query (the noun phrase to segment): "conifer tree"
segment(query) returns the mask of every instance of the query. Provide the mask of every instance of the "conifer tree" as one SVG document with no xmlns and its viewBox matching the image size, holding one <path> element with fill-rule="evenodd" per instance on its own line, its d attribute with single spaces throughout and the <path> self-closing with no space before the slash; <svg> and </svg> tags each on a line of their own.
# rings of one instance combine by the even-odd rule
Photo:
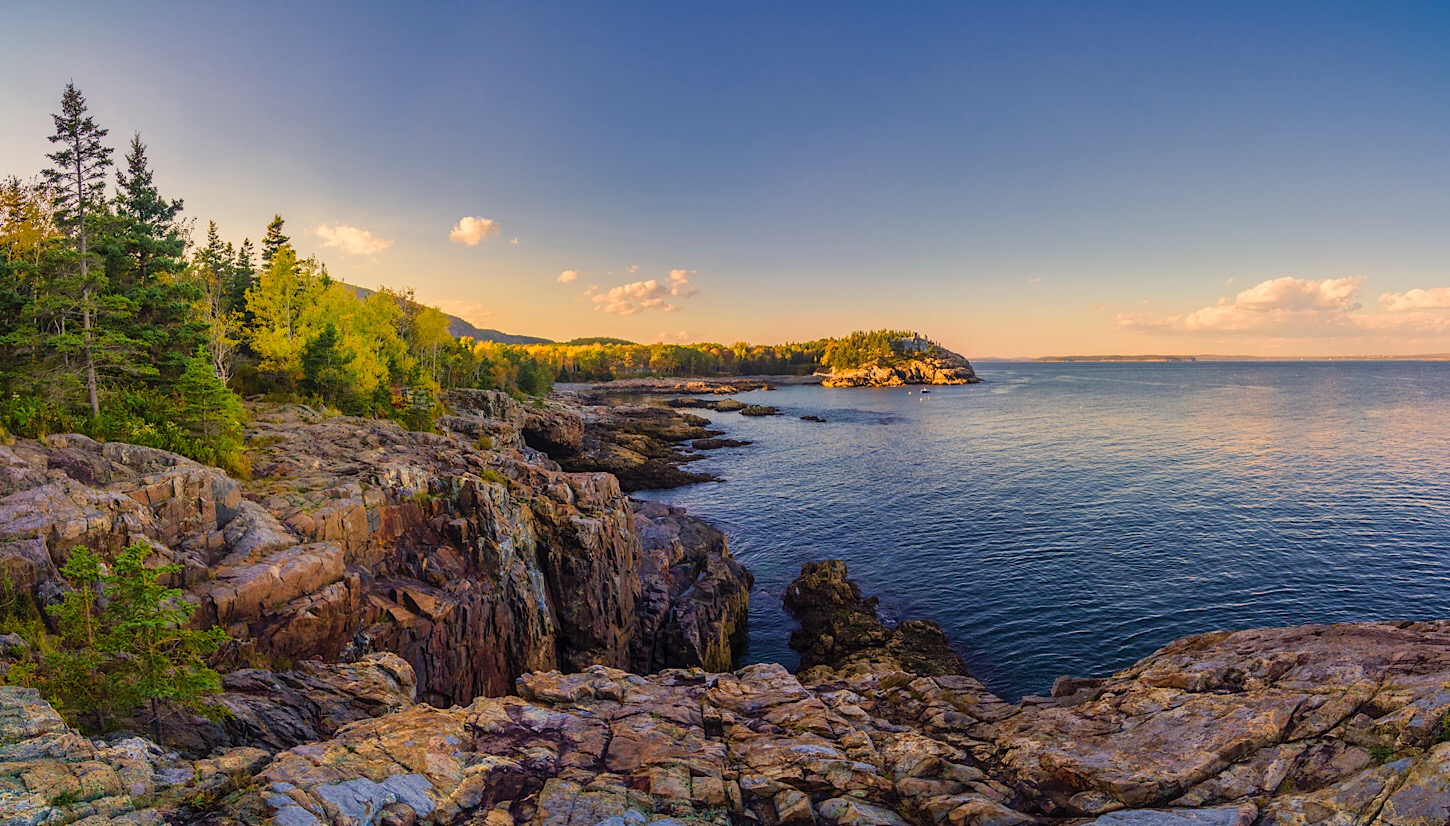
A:
<svg viewBox="0 0 1450 826">
<path fill-rule="evenodd" d="M 118 192 L 116 198 L 117 213 L 122 222 L 122 242 L 138 283 L 144 284 L 162 272 L 174 272 L 181 268 L 181 257 L 186 247 L 186 240 L 178 220 L 183 204 L 181 200 L 168 201 L 160 196 L 146 154 L 146 147 L 137 132 L 133 137 L 126 159 L 126 169 L 117 172 Z"/>
<path fill-rule="evenodd" d="M 270 263 L 282 246 L 289 244 L 290 238 L 283 233 L 284 219 L 279 215 L 275 215 L 273 219 L 268 226 L 262 242 L 261 261 L 264 268 Z"/>
<path fill-rule="evenodd" d="M 99 310 L 96 297 L 103 287 L 103 280 L 94 277 L 90 248 L 90 222 L 104 203 L 106 169 L 112 165 L 112 150 L 101 143 L 109 131 L 99 127 L 87 113 L 86 100 L 71 82 L 63 92 L 61 114 L 53 116 L 56 132 L 48 139 L 61 147 L 46 156 L 56 165 L 41 173 L 53 191 L 58 222 L 72 237 L 78 256 L 78 309 L 82 323 L 79 351 L 84 365 L 86 387 L 92 415 L 99 416 L 99 399 L 97 385 L 97 336 L 95 327 Z"/>
<path fill-rule="evenodd" d="M 187 361 L 186 368 L 177 383 L 176 389 L 181 401 L 179 421 L 193 436 L 215 450 L 219 457 L 240 450 L 242 443 L 242 423 L 245 413 L 241 401 L 214 372 L 213 360 L 204 349 L 199 349 L 195 355 Z"/>
<path fill-rule="evenodd" d="M 133 707 L 144 706 L 149 710 L 153 739 L 161 744 L 163 712 L 172 705 L 203 712 L 202 697 L 221 691 L 220 676 L 206 664 L 206 657 L 215 652 L 228 638 L 221 628 L 197 630 L 188 627 L 196 606 L 181 598 L 183 591 L 162 584 L 162 578 L 181 572 L 182 564 L 147 566 L 152 550 L 146 543 L 137 543 L 126 548 L 115 560 L 113 573 L 104 577 L 107 602 L 104 615 L 110 640 L 109 648 L 124 659 L 115 681 L 118 696 Z"/>
</svg>

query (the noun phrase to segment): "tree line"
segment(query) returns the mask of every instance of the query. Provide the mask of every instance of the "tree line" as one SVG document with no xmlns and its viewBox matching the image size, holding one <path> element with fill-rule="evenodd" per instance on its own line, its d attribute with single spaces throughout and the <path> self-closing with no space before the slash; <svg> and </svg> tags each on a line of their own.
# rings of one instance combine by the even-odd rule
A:
<svg viewBox="0 0 1450 826">
<path fill-rule="evenodd" d="M 855 369 L 871 362 L 889 363 L 904 357 L 898 342 L 916 336 L 910 331 L 884 329 L 854 332 L 846 336 L 778 345 L 753 345 L 742 341 L 727 345 L 711 343 L 687 344 L 639 344 L 612 338 L 590 338 L 549 345 L 530 345 L 520 348 L 549 368 L 557 381 L 601 381 L 640 376 L 720 377 L 748 375 L 805 375 L 821 370 L 835 371 Z"/>
<path fill-rule="evenodd" d="M 55 146 L 39 176 L 0 180 L 0 428 L 29 437 L 64 431 L 155 446 L 245 474 L 242 397 L 320 401 L 350 414 L 393 417 L 416 429 L 430 427 L 438 390 L 465 385 L 540 394 L 551 388 L 552 372 L 523 350 L 450 336 L 448 316 L 415 301 L 411 292 L 380 289 L 365 296 L 329 276 L 325 263 L 297 252 L 279 215 L 266 228 L 258 244 L 224 242 L 214 221 L 199 240 L 182 201 L 162 195 L 142 136 L 134 134 L 118 166 L 106 130 L 95 122 L 79 89 L 67 84 L 49 141 Z"/>
</svg>

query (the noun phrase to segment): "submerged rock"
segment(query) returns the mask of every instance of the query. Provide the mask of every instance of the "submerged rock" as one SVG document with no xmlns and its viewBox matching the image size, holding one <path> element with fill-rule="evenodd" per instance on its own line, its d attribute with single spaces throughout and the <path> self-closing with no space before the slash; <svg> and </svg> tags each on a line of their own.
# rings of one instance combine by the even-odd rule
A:
<svg viewBox="0 0 1450 826">
<path fill-rule="evenodd" d="M 752 442 L 748 440 L 710 438 L 706 439 L 696 440 L 691 443 L 691 447 L 696 450 L 713 450 L 725 448 L 736 448 L 750 445 Z"/>
</svg>

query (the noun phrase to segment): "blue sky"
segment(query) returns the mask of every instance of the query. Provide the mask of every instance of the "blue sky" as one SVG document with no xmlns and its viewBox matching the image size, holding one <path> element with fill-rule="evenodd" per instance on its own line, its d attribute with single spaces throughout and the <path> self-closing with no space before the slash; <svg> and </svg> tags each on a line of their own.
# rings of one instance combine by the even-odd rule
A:
<svg viewBox="0 0 1450 826">
<path fill-rule="evenodd" d="M 882 326 L 917 328 L 972 356 L 1129 352 L 1331 354 L 1450 352 L 1450 4 L 1141 3 L 705 4 L 99 3 L 9 3 L 0 17 L 0 174 L 38 172 L 62 86 L 73 79 L 118 147 L 140 130 L 166 195 L 186 198 L 188 216 L 217 220 L 226 238 L 258 237 L 271 214 L 281 212 L 298 247 L 326 259 L 333 273 L 361 285 L 404 287 L 484 326 L 557 338 L 611 334 L 639 340 L 787 340 Z"/>
</svg>

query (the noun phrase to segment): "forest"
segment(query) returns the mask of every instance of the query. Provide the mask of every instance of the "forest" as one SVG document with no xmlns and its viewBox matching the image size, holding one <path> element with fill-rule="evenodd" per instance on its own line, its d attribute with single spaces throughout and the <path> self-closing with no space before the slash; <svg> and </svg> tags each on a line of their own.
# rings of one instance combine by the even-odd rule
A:
<svg viewBox="0 0 1450 826">
<path fill-rule="evenodd" d="M 549 393 L 555 381 L 601 381 L 634 376 L 721 376 L 841 370 L 899 357 L 892 344 L 914 333 L 889 329 L 784 345 L 638 344 L 615 338 L 589 338 L 554 344 L 514 345 L 452 337 L 445 313 L 415 301 L 411 290 L 363 291 L 330 277 L 324 261 L 299 255 L 279 214 L 264 228 L 258 241 L 225 242 L 214 220 L 200 232 L 182 202 L 159 191 L 145 142 L 134 134 L 119 160 L 79 89 L 66 85 L 49 139 L 54 148 L 38 176 L 0 180 L 0 432 L 30 437 L 67 432 L 161 448 L 246 476 L 244 399 L 308 402 L 356 415 L 394 418 L 411 429 L 431 429 L 441 391 L 458 387 L 501 389 L 522 396 Z"/>
<path fill-rule="evenodd" d="M 436 413 L 438 391 L 452 387 L 499 388 L 522 394 L 546 393 L 552 385 L 550 370 L 520 348 L 451 337 L 444 313 L 414 301 L 411 292 L 381 289 L 364 298 L 329 276 L 325 262 L 298 254 L 279 215 L 270 222 L 258 241 L 224 242 L 214 221 L 198 234 L 194 219 L 184 216 L 182 201 L 159 191 L 145 142 L 135 134 L 118 160 L 107 129 L 95 122 L 80 91 L 68 84 L 55 116 L 48 163 L 35 178 L 10 177 L 0 182 L 0 428 L 26 437 L 66 431 L 162 448 L 245 475 L 243 397 L 314 401 L 350 414 L 396 418 L 414 429 L 427 429 Z"/>
<path fill-rule="evenodd" d="M 830 371 L 851 370 L 870 362 L 889 363 L 903 357 L 892 345 L 915 334 L 907 330 L 879 330 L 852 333 L 847 336 L 778 345 L 753 345 L 742 341 L 729 345 L 709 343 L 685 344 L 637 344 L 617 339 L 579 339 L 559 344 L 531 345 L 522 349 L 549 369 L 558 382 L 604 381 L 637 376 L 670 376 L 715 377 L 750 375 L 807 375 L 822 369 Z"/>
</svg>

